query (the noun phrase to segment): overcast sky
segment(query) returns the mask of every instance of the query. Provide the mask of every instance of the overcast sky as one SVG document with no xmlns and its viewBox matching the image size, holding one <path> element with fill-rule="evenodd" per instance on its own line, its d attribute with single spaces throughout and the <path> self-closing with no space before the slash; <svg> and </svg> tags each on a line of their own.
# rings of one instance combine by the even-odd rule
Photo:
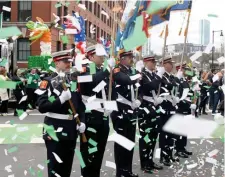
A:
<svg viewBox="0 0 225 177">
<path fill-rule="evenodd" d="M 223 30 L 225 36 L 225 0 L 193 0 L 193 4 L 192 8 L 191 17 L 188 36 L 188 42 L 199 44 L 199 20 L 204 19 L 206 19 L 210 21 L 210 41 L 212 41 L 212 30 Z M 167 40 L 167 44 L 183 43 L 184 41 L 184 37 L 183 33 L 181 36 L 178 35 L 183 21 L 185 21 L 185 24 L 183 25 L 183 29 L 185 29 L 187 20 L 183 20 L 187 13 L 186 11 L 183 11 L 179 12 L 175 12 L 171 13 L 171 17 L 169 23 L 169 36 Z M 165 27 L 165 23 L 158 25 L 151 30 L 151 48 L 154 52 L 155 53 L 161 53 L 162 51 L 164 39 L 160 38 L 159 37 L 159 36 L 161 32 L 164 28 Z M 216 47 L 220 46 L 222 39 L 221 41 L 220 33 L 215 33 L 215 41 Z M 218 18 L 213 18 L 208 17 L 208 14 L 214 14 L 218 15 Z"/>
</svg>

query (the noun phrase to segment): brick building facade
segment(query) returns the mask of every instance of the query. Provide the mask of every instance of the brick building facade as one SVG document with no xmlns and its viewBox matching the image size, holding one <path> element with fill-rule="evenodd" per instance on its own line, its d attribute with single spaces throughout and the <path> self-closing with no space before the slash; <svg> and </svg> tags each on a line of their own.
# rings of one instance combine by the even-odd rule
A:
<svg viewBox="0 0 225 177">
<path fill-rule="evenodd" d="M 3 12 L 4 19 L 3 23 L 3 27 L 10 26 L 18 26 L 22 31 L 26 31 L 26 38 L 19 38 L 17 41 L 17 63 L 19 67 L 25 68 L 27 65 L 27 60 L 28 56 L 40 55 L 40 47 L 39 42 L 34 43 L 30 46 L 30 41 L 28 40 L 29 32 L 25 26 L 26 22 L 30 19 L 36 22 L 36 17 L 40 17 L 44 20 L 46 24 L 50 25 L 51 22 L 54 21 L 54 17 L 52 14 L 54 13 L 59 16 L 64 16 L 68 14 L 72 14 L 72 11 L 78 12 L 82 16 L 86 19 L 86 28 L 87 44 L 88 46 L 95 43 L 96 39 L 101 36 L 111 38 L 112 28 L 114 22 L 112 9 L 116 3 L 113 1 L 99 1 L 93 3 L 89 1 L 79 1 L 86 7 L 86 11 L 77 6 L 79 5 L 74 1 L 67 1 L 71 3 L 68 7 L 63 5 L 58 8 L 54 7 L 57 1 L 24 1 L 0 1 L 0 9 L 3 5 L 11 8 L 11 12 Z M 74 40 L 72 35 L 69 36 L 69 43 L 63 45 L 60 38 L 59 30 L 53 28 L 51 31 L 52 33 L 52 52 L 59 51 L 65 49 L 69 49 L 74 47 Z M 92 23 L 95 27 L 96 34 L 91 34 L 89 30 Z M 109 16 L 108 20 L 105 15 L 101 14 L 101 9 L 107 12 Z M 119 2 L 123 9 L 126 1 L 119 1 Z M 122 14 L 117 14 L 117 17 L 120 18 Z M 59 24 L 62 24 L 63 20 L 62 18 Z"/>
</svg>

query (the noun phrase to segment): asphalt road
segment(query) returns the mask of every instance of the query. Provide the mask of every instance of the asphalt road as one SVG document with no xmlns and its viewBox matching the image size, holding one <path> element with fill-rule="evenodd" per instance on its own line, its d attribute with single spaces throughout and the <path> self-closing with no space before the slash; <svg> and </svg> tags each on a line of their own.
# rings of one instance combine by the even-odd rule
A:
<svg viewBox="0 0 225 177">
<path fill-rule="evenodd" d="M 47 177 L 46 154 L 46 150 L 41 137 L 42 124 L 44 117 L 43 115 L 38 115 L 38 111 L 32 111 L 28 117 L 22 121 L 21 121 L 16 117 L 10 115 L 5 117 L 0 117 L 0 177 L 21 177 L 27 176 L 30 177 L 36 176 L 41 177 Z M 189 139 L 188 145 L 188 149 L 194 153 L 193 156 L 188 159 L 182 159 L 180 163 L 175 163 L 170 167 L 165 167 L 164 170 L 150 174 L 143 173 L 140 169 L 139 153 L 138 144 L 136 143 L 133 162 L 133 171 L 143 177 L 151 176 L 152 177 L 224 177 L 224 141 L 220 138 L 201 138 L 203 139 L 195 138 L 193 139 Z M 103 177 L 115 177 L 115 169 L 107 166 L 105 161 L 114 162 L 113 151 L 113 142 L 108 142 L 102 166 L 101 175 Z M 73 170 L 71 176 L 78 177 L 80 176 L 80 168 L 79 161 L 75 155 L 74 159 Z M 216 155 L 212 157 L 213 161 L 211 162 L 206 162 L 209 152 L 214 150 L 220 151 Z M 202 118 L 208 119 L 212 119 L 211 114 Z M 79 149 L 79 141 L 77 144 L 77 149 Z M 156 163 L 159 159 L 155 159 Z M 136 142 L 139 141 L 136 137 Z M 113 131 L 111 128 L 111 134 Z"/>
</svg>

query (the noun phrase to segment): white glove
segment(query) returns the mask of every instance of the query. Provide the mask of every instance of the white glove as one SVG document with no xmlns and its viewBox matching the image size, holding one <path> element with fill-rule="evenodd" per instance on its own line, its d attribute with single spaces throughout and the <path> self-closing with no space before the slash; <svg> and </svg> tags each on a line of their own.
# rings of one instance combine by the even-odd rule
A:
<svg viewBox="0 0 225 177">
<path fill-rule="evenodd" d="M 174 106 L 180 102 L 180 101 L 179 97 L 173 96 L 172 98 L 173 102 L 173 106 Z"/>
<path fill-rule="evenodd" d="M 195 110 L 196 110 L 197 107 L 196 104 L 191 104 L 190 109 Z"/>
<path fill-rule="evenodd" d="M 163 102 L 163 98 L 162 97 L 158 97 L 153 100 L 155 101 L 154 104 L 156 106 L 162 103 Z"/>
<path fill-rule="evenodd" d="M 179 69 L 177 73 L 176 77 L 179 79 L 183 78 L 183 71 L 182 71 Z"/>
<path fill-rule="evenodd" d="M 77 129 L 80 133 L 84 133 L 86 128 L 86 125 L 85 124 L 81 122 L 79 127 L 79 125 L 77 125 Z"/>
<path fill-rule="evenodd" d="M 157 70 L 157 74 L 161 79 L 162 77 L 165 72 L 165 71 L 164 67 L 158 67 Z"/>
<path fill-rule="evenodd" d="M 115 59 L 113 58 L 112 58 L 108 59 L 107 63 L 108 61 L 108 66 L 113 69 L 115 67 L 116 63 Z"/>
<path fill-rule="evenodd" d="M 65 102 L 71 98 L 71 93 L 69 89 L 67 89 L 67 90 L 62 92 L 62 93 L 59 97 L 61 104 L 65 103 Z"/>
<path fill-rule="evenodd" d="M 134 100 L 136 101 L 133 101 L 131 106 L 133 110 L 139 107 L 140 107 L 141 103 L 139 100 Z"/>
</svg>

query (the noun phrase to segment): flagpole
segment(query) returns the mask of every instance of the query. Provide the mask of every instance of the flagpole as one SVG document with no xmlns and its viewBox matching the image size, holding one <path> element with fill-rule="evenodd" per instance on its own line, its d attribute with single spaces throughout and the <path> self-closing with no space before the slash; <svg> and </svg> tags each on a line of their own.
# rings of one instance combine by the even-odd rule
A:
<svg viewBox="0 0 225 177">
<path fill-rule="evenodd" d="M 1 15 L 0 25 L 0 29 L 2 29 L 3 23 L 3 10 L 0 15 Z"/>
<path fill-rule="evenodd" d="M 167 41 L 168 33 L 168 24 L 166 24 L 166 27 L 164 41 L 164 46 L 162 50 L 162 65 L 163 67 L 165 56 L 165 50 Z M 157 96 L 159 96 L 161 87 L 161 83 L 160 83 L 158 91 Z"/>
<path fill-rule="evenodd" d="M 114 54 L 115 42 L 115 34 L 117 21 L 116 18 L 116 12 L 113 12 L 114 19 L 113 28 L 112 35 L 111 39 L 113 39 L 112 42 L 112 48 L 111 57 L 115 58 Z M 111 67 L 110 66 L 110 70 L 109 85 L 108 96 L 108 100 L 111 101 L 112 91 L 112 82 L 113 72 Z"/>
<path fill-rule="evenodd" d="M 187 37 L 189 28 L 190 20 L 191 13 L 191 9 L 188 9 L 188 14 L 189 12 L 188 16 L 187 25 L 185 32 L 185 36 L 183 50 L 181 59 L 180 68 L 182 68 L 183 61 L 184 59 L 184 55 L 187 42 Z"/>
</svg>

